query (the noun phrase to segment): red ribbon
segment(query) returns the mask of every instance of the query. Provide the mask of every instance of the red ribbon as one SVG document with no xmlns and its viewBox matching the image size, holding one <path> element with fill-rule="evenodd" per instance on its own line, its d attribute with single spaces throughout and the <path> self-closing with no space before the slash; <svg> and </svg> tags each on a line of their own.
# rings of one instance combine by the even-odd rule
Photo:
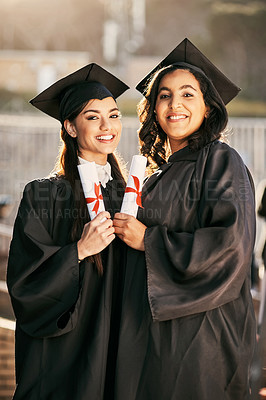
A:
<svg viewBox="0 0 266 400">
<path fill-rule="evenodd" d="M 100 183 L 98 186 L 95 182 L 94 185 L 94 190 L 96 198 L 92 198 L 90 197 L 86 198 L 86 202 L 87 204 L 91 203 L 95 201 L 95 204 L 92 211 L 93 211 L 97 214 L 99 208 L 100 200 L 103 200 L 103 197 L 101 193 L 100 195 Z"/>
<path fill-rule="evenodd" d="M 134 179 L 135 188 L 127 187 L 126 186 L 125 193 L 132 192 L 137 194 L 136 202 L 139 207 L 143 208 L 141 201 L 141 196 L 142 192 L 140 190 L 140 183 L 138 177 L 132 175 L 133 181 Z"/>
</svg>

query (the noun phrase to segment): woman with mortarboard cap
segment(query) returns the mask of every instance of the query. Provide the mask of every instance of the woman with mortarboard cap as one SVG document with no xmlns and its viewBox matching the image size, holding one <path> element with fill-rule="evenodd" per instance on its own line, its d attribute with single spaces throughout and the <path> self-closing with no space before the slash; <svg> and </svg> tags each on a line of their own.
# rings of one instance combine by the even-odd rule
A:
<svg viewBox="0 0 266 400">
<path fill-rule="evenodd" d="M 113 153 L 118 144 L 122 129 L 116 98 L 129 87 L 97 64 L 89 64 L 55 83 L 31 101 L 34 106 L 62 123 L 61 134 L 63 145 L 55 175 L 48 178 L 31 182 L 26 186 L 15 223 L 8 264 L 7 281 L 16 320 L 16 390 L 13 398 L 17 400 L 63 400 L 112 399 L 120 314 L 120 299 L 122 287 L 124 243 L 114 236 L 112 218 L 114 213 L 120 209 L 125 183 L 118 161 Z M 95 161 L 106 209 L 90 221 L 76 165 Z"/>
<path fill-rule="evenodd" d="M 128 251 L 121 321 L 121 329 L 117 365 L 123 365 L 116 383 L 118 399 L 157 400 L 244 400 L 250 398 L 250 368 L 255 341 L 255 321 L 250 289 L 250 269 L 255 236 L 255 217 L 254 194 L 252 179 L 242 160 L 236 151 L 220 140 L 227 123 L 227 113 L 225 105 L 240 91 L 186 38 L 136 87 L 145 95 L 138 108 L 141 125 L 139 131 L 142 154 L 148 157 L 152 169 L 159 167 L 143 186 L 142 205 L 137 218 L 119 213 L 114 216 L 115 233 L 131 247 Z M 124 392 L 121 381 L 127 381 L 128 386 Z"/>
</svg>

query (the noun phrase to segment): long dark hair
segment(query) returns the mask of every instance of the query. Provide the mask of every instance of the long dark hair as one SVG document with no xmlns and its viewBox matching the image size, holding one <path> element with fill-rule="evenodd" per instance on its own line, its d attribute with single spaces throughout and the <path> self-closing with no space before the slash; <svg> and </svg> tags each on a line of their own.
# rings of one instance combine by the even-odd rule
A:
<svg viewBox="0 0 266 400">
<path fill-rule="evenodd" d="M 78 147 L 77 138 L 70 136 L 62 123 L 61 132 L 61 136 L 62 144 L 54 170 L 59 176 L 63 176 L 67 180 L 68 180 L 72 188 L 74 201 L 73 207 L 79 211 L 74 219 L 70 236 L 71 241 L 75 241 L 79 240 L 84 226 L 90 219 L 85 200 L 81 184 L 77 166 L 79 164 L 78 157 Z M 108 154 L 107 159 L 111 166 L 111 173 L 113 178 L 117 180 L 122 189 L 125 187 L 125 177 L 117 157 L 113 154 Z M 103 275 L 103 267 L 101 255 L 100 253 L 89 257 L 87 259 L 95 264 L 99 274 Z M 67 119 L 72 123 L 88 103 L 87 102 L 83 104 L 76 110 L 69 115 Z M 123 192 L 123 190 L 118 190 L 119 194 Z"/>
<path fill-rule="evenodd" d="M 141 153 L 148 158 L 151 168 L 157 168 L 166 162 L 166 146 L 167 136 L 155 119 L 155 115 L 154 111 L 156 103 L 159 86 L 161 79 L 167 74 L 177 69 L 183 69 L 187 70 L 193 74 L 199 83 L 202 94 L 204 99 L 205 105 L 209 107 L 208 117 L 205 118 L 199 130 L 190 135 L 188 139 L 188 145 L 191 150 L 195 152 L 202 148 L 208 143 L 214 140 L 221 138 L 223 130 L 225 129 L 228 121 L 228 116 L 226 108 L 220 96 L 210 80 L 208 79 L 206 75 L 189 67 L 174 65 L 163 68 L 156 72 L 147 87 L 146 95 L 139 103 L 137 107 L 138 114 L 141 124 L 138 132 L 140 141 Z"/>
</svg>

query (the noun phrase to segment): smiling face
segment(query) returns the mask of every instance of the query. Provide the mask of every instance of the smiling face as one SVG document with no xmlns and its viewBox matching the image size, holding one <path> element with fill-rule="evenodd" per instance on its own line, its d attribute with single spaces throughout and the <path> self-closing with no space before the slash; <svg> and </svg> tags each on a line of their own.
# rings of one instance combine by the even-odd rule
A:
<svg viewBox="0 0 266 400">
<path fill-rule="evenodd" d="M 97 99 L 90 100 L 73 122 L 65 120 L 64 125 L 69 135 L 77 138 L 80 157 L 88 161 L 93 161 L 102 165 L 106 164 L 108 154 L 113 153 L 119 142 L 121 134 L 122 126 L 120 118 L 120 114 L 115 101 L 112 97 L 108 97 L 101 100 Z"/>
<path fill-rule="evenodd" d="M 207 115 L 209 108 L 205 105 L 203 95 L 201 91 L 199 83 L 192 73 L 186 70 L 177 69 L 163 76 L 159 85 L 155 108 L 156 118 L 161 127 L 167 136 L 168 137 L 172 152 L 179 150 L 188 144 L 188 137 L 199 129 L 204 119 Z"/>
</svg>

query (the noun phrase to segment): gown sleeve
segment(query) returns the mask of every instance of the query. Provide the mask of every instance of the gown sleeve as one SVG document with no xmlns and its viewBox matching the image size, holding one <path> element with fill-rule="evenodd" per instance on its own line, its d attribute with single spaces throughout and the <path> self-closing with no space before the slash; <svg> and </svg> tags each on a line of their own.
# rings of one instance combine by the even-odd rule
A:
<svg viewBox="0 0 266 400">
<path fill-rule="evenodd" d="M 165 225 L 159 225 L 147 228 L 144 239 L 148 281 L 148 296 L 153 319 L 159 321 L 167 320 L 191 314 L 202 312 L 218 307 L 239 297 L 241 289 L 250 272 L 251 258 L 254 244 L 255 232 L 255 211 L 253 187 L 244 164 L 236 151 L 227 146 L 222 151 L 210 150 L 206 160 L 205 167 L 197 163 L 195 172 L 198 185 L 198 202 L 197 211 L 194 217 L 197 221 L 197 228 L 193 231 L 169 231 Z M 186 213 L 184 209 L 180 212 Z"/>
<path fill-rule="evenodd" d="M 31 182 L 25 188 L 14 226 L 13 236 L 10 248 L 7 273 L 7 283 L 18 326 L 27 334 L 34 337 L 46 337 L 62 335 L 75 327 L 77 310 L 75 310 L 80 291 L 79 268 L 76 243 L 71 243 L 61 238 L 54 239 L 53 236 L 68 235 L 70 227 L 70 219 L 63 214 L 67 209 L 69 203 L 65 185 L 57 186 L 49 180 Z"/>
</svg>

